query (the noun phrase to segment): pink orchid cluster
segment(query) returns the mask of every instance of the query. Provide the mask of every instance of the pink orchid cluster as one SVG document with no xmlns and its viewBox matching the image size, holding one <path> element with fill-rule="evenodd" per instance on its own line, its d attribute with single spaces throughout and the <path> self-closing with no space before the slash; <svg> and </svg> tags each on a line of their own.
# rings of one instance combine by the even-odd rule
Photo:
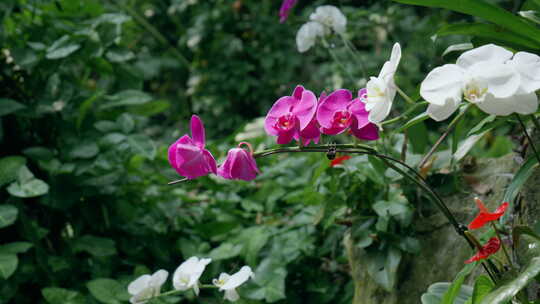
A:
<svg viewBox="0 0 540 304">
<path fill-rule="evenodd" d="M 377 126 L 368 120 L 369 113 L 364 106 L 367 99 L 367 89 L 361 89 L 358 93 L 358 97 L 354 98 L 351 92 L 345 89 L 336 90 L 327 96 L 324 92 L 317 98 L 314 93 L 299 85 L 294 90 L 291 96 L 285 96 L 278 99 L 267 114 L 264 125 L 268 135 L 277 136 L 277 144 L 286 144 L 294 139 L 304 145 L 308 145 L 312 141 L 318 144 L 321 134 L 336 135 L 349 130 L 352 135 L 363 140 L 375 140 L 379 138 Z"/>
<path fill-rule="evenodd" d="M 205 147 L 205 130 L 201 120 L 198 116 L 192 115 L 190 126 L 192 137 L 186 134 L 181 137 L 168 148 L 168 159 L 170 164 L 180 175 L 184 176 L 188 179 L 194 179 L 198 177 L 207 175 L 211 173 L 216 174 L 226 179 L 239 179 L 248 181 L 254 179 L 259 172 L 253 156 L 253 151 L 251 145 L 245 142 L 241 142 L 238 147 L 229 150 L 225 162 L 218 167 L 215 159 L 210 152 Z M 243 145 L 247 146 L 249 152 L 242 148 Z"/>
</svg>

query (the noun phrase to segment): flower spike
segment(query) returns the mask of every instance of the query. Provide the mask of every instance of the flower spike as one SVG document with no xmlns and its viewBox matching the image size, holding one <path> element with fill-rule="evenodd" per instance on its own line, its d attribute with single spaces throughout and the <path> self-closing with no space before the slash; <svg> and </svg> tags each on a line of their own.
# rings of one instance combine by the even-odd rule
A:
<svg viewBox="0 0 540 304">
<path fill-rule="evenodd" d="M 509 203 L 505 202 L 502 204 L 492 213 L 489 212 L 483 203 L 479 198 L 474 198 L 480 212 L 479 213 L 468 226 L 469 229 L 477 229 L 483 227 L 487 223 L 499 219 L 505 212 L 509 205 Z"/>
</svg>

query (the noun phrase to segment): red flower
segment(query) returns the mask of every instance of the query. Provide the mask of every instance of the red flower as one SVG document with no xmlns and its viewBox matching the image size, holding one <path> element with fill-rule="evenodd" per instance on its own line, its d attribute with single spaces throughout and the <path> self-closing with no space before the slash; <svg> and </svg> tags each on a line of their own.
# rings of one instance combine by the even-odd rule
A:
<svg viewBox="0 0 540 304">
<path fill-rule="evenodd" d="M 495 253 L 499 250 L 501 245 L 501 241 L 497 238 L 496 237 L 492 237 L 478 252 L 478 253 L 473 256 L 469 259 L 464 262 L 467 263 L 473 263 L 471 262 L 482 260 Z"/>
<path fill-rule="evenodd" d="M 335 166 L 344 163 L 342 162 L 351 158 L 351 156 L 347 155 L 343 155 L 345 156 L 338 157 L 332 160 L 330 166 L 330 167 L 334 167 Z"/>
<path fill-rule="evenodd" d="M 475 197 L 475 201 L 480 211 L 476 218 L 468 225 L 469 229 L 477 229 L 483 227 L 487 223 L 499 219 L 505 212 L 509 204 L 507 201 L 502 204 L 492 213 L 489 212 L 481 200 Z"/>
</svg>

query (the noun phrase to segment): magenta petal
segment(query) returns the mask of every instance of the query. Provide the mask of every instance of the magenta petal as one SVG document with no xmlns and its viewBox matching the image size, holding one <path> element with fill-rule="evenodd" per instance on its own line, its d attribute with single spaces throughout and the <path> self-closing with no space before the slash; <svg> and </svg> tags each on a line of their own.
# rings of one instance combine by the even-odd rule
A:
<svg viewBox="0 0 540 304">
<path fill-rule="evenodd" d="M 321 126 L 325 128 L 332 128 L 334 117 L 334 112 L 341 110 L 346 110 L 348 105 L 352 98 L 352 94 L 348 90 L 340 89 L 335 91 L 325 98 L 319 105 L 316 115 L 318 121 Z"/>
<path fill-rule="evenodd" d="M 305 145 L 309 145 L 310 140 L 312 140 L 316 143 L 318 143 L 320 138 L 321 133 L 317 125 L 317 121 L 313 118 L 312 120 L 305 129 L 300 132 L 300 136 L 303 141 L 304 146 Z"/>
<path fill-rule="evenodd" d="M 180 141 L 180 139 L 179 139 L 169 146 L 168 151 L 168 160 L 170 165 L 176 170 L 177 170 L 177 164 L 176 155 L 177 145 Z M 188 137 L 188 135 L 183 135 L 186 137 Z"/>
<path fill-rule="evenodd" d="M 234 148 L 229 150 L 227 157 L 224 163 L 220 166 L 218 170 L 218 174 L 224 178 L 229 179 L 240 179 L 248 181 L 254 179 L 259 171 L 256 165 L 256 163 L 252 155 L 244 149 L 240 148 Z"/>
<path fill-rule="evenodd" d="M 278 134 L 277 143 L 278 144 L 288 144 L 293 138 L 295 136 L 296 130 L 292 129 L 289 131 L 285 132 L 281 132 Z"/>
<path fill-rule="evenodd" d="M 347 129 L 347 127 L 339 127 L 327 128 L 321 127 L 320 129 L 321 133 L 328 135 L 336 135 L 341 133 Z"/>
<path fill-rule="evenodd" d="M 368 118 L 369 116 L 369 112 L 365 110 L 365 104 L 359 99 L 361 98 L 357 98 L 352 100 L 351 104 L 349 105 L 349 109 L 351 112 L 355 117 L 357 121 L 357 128 L 362 128 L 368 124 L 370 123 L 370 122 Z"/>
<path fill-rule="evenodd" d="M 212 173 L 216 174 L 217 172 L 217 166 L 216 161 L 212 154 L 207 150 L 205 149 L 203 152 L 203 156 L 204 156 L 207 167 L 208 173 Z"/>
<path fill-rule="evenodd" d="M 192 137 L 194 143 L 201 148 L 204 148 L 205 144 L 205 130 L 202 122 L 200 118 L 196 115 L 192 115 L 190 124 Z"/>
<path fill-rule="evenodd" d="M 189 179 L 192 179 L 212 173 L 216 172 L 216 166 L 215 161 L 208 150 L 202 149 L 193 143 L 189 137 L 183 136 L 176 145 L 176 168 L 178 173 Z"/>
<path fill-rule="evenodd" d="M 293 97 L 298 100 L 300 100 L 302 98 L 302 94 L 304 90 L 304 87 L 300 85 L 297 85 L 294 90 L 292 94 L 292 98 Z"/>
<path fill-rule="evenodd" d="M 305 129 L 312 120 L 317 110 L 317 100 L 316 96 L 312 92 L 308 90 L 304 90 L 300 102 L 296 104 L 293 108 L 293 112 L 299 120 L 300 130 Z"/>
<path fill-rule="evenodd" d="M 289 96 L 285 96 L 278 99 L 274 104 L 267 114 L 264 124 L 265 130 L 269 135 L 277 136 L 279 131 L 274 128 L 278 119 L 282 116 L 290 112 L 297 100 Z"/>
<path fill-rule="evenodd" d="M 351 131 L 354 136 L 360 139 L 370 141 L 379 139 L 379 133 L 378 135 L 379 130 L 376 124 L 370 123 L 361 128 L 359 128 L 358 129 L 356 120 L 354 120 L 352 125 L 351 126 Z"/>
</svg>

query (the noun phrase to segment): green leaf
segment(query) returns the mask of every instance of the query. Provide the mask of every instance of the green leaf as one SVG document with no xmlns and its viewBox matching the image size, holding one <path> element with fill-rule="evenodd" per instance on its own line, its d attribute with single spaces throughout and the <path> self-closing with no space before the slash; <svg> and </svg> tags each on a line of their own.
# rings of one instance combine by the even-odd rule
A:
<svg viewBox="0 0 540 304">
<path fill-rule="evenodd" d="M 86 303 L 84 296 L 78 292 L 66 289 L 53 287 L 47 287 L 40 290 L 45 300 L 50 304 L 82 304 Z"/>
<path fill-rule="evenodd" d="M 485 275 L 481 275 L 476 279 L 473 291 L 472 300 L 472 304 L 479 304 L 481 301 L 494 287 L 495 286 L 491 279 Z"/>
<path fill-rule="evenodd" d="M 86 285 L 90 292 L 99 302 L 107 304 L 119 304 L 123 301 L 129 299 L 129 295 L 126 290 L 121 284 L 116 281 L 112 279 L 104 278 L 100 278 L 88 282 Z"/>
<path fill-rule="evenodd" d="M 145 116 L 152 116 L 163 112 L 169 109 L 171 105 L 169 101 L 163 100 L 156 100 L 144 104 L 132 106 L 128 109 L 129 112 L 135 114 Z"/>
<path fill-rule="evenodd" d="M 106 96 L 109 101 L 108 103 L 104 104 L 100 107 L 100 110 L 104 110 L 115 107 L 124 106 L 131 106 L 144 104 L 150 102 L 153 98 L 149 95 L 141 91 L 135 90 L 126 90 L 111 96 Z"/>
<path fill-rule="evenodd" d="M 12 100 L 13 99 L 0 98 L 0 117 L 3 116 L 16 112 L 25 108 L 26 108 L 26 106 L 16 101 Z"/>
<path fill-rule="evenodd" d="M 148 136 L 139 134 L 129 136 L 127 140 L 130 145 L 135 151 L 135 152 L 139 153 L 149 159 L 152 160 L 156 157 L 156 148 L 154 143 Z"/>
<path fill-rule="evenodd" d="M 236 245 L 229 243 L 222 243 L 221 245 L 216 248 L 215 248 L 209 253 L 209 257 L 213 260 L 220 260 L 232 258 L 238 256 L 242 250 L 243 246 L 241 245 Z"/>
<path fill-rule="evenodd" d="M 452 52 L 459 51 L 465 51 L 474 48 L 474 45 L 471 43 L 460 43 L 462 44 L 457 44 L 451 45 L 448 47 L 446 49 L 443 53 L 442 56 L 444 56 Z"/>
<path fill-rule="evenodd" d="M 527 226 L 515 226 L 512 230 L 512 236 L 513 244 L 516 248 L 519 247 L 519 243 L 521 235 L 528 235 L 536 239 L 536 240 L 540 241 L 540 236 L 531 228 Z"/>
<path fill-rule="evenodd" d="M 121 127 L 122 131 L 126 134 L 130 133 L 134 129 L 135 125 L 135 122 L 131 116 L 132 115 L 126 114 L 128 113 L 123 113 L 123 114 L 119 116 L 117 120 L 117 124 Z"/>
<path fill-rule="evenodd" d="M 14 254 L 0 254 L 0 278 L 7 279 L 14 273 L 17 268 L 18 264 L 18 259 L 16 255 Z"/>
<path fill-rule="evenodd" d="M 43 195 L 49 192 L 49 185 L 43 181 L 35 178 L 23 183 L 19 182 L 14 182 L 8 186 L 7 191 L 12 195 L 16 197 L 25 198 L 35 197 Z"/>
<path fill-rule="evenodd" d="M 26 165 L 26 158 L 19 156 L 7 156 L 9 157 L 4 157 L 0 159 L 0 187 L 16 179 L 18 173 L 22 166 Z"/>
<path fill-rule="evenodd" d="M 461 23 L 459 24 L 453 24 L 447 25 L 438 30 L 436 34 L 439 36 L 456 35 L 466 35 L 479 37 L 489 39 L 500 44 L 518 45 L 522 47 L 534 49 L 540 49 L 540 44 L 537 42 L 526 37 L 515 34 L 517 33 L 512 32 L 493 24 L 479 23 Z"/>
<path fill-rule="evenodd" d="M 0 205 L 0 228 L 3 228 L 8 226 L 14 223 L 16 219 L 18 214 L 18 210 L 15 206 L 11 205 Z"/>
<path fill-rule="evenodd" d="M 87 113 L 92 106 L 103 94 L 101 91 L 95 93 L 84 101 L 85 102 L 82 102 L 79 108 L 79 114 L 77 117 L 76 126 L 79 130 L 81 126 L 87 114 Z"/>
<path fill-rule="evenodd" d="M 447 282 L 437 282 L 429 286 L 427 291 L 422 295 L 421 300 L 422 304 L 440 304 L 444 294 L 448 291 L 449 287 L 451 284 Z M 473 290 L 470 286 L 462 285 L 460 291 L 453 304 L 463 304 L 467 302 L 470 297 L 471 299 Z"/>
<path fill-rule="evenodd" d="M 451 1 L 445 0 L 393 0 L 400 3 L 447 9 L 466 14 L 482 18 L 495 24 L 497 24 L 509 30 L 513 31 L 516 35 L 520 35 L 525 37 L 529 37 L 540 43 L 540 30 L 516 16 L 500 7 L 482 0 L 455 0 Z"/>
<path fill-rule="evenodd" d="M 64 58 L 67 57 L 76 51 L 81 47 L 81 45 L 77 43 L 73 43 L 65 45 L 58 46 L 54 45 L 47 49 L 46 58 L 51 60 Z"/>
<path fill-rule="evenodd" d="M 95 142 L 90 141 L 86 141 L 81 143 L 76 146 L 70 151 L 69 156 L 73 158 L 78 158 L 85 159 L 92 158 L 98 154 L 99 152 L 99 148 Z"/>
<path fill-rule="evenodd" d="M 503 201 L 506 202 L 512 203 L 523 186 L 527 180 L 538 166 L 538 160 L 533 154 L 519 169 L 514 176 L 514 177 L 508 186 L 503 197 Z"/>
<path fill-rule="evenodd" d="M 14 254 L 23 253 L 29 250 L 33 245 L 32 243 L 26 242 L 11 242 L 13 243 L 3 244 L 5 245 L 0 245 L 0 254 Z"/>
<path fill-rule="evenodd" d="M 85 235 L 76 240 L 73 247 L 74 253 L 83 251 L 87 252 L 97 257 L 102 257 L 114 255 L 117 253 L 115 244 L 114 240 L 89 235 Z"/>
<path fill-rule="evenodd" d="M 105 55 L 108 60 L 112 62 L 123 62 L 128 61 L 134 58 L 135 58 L 135 56 L 133 52 L 132 52 L 128 49 L 112 49 L 108 51 Z"/>
<path fill-rule="evenodd" d="M 259 300 L 264 300 L 268 302 L 275 302 L 285 298 L 285 279 L 287 275 L 287 271 L 280 262 L 271 258 L 267 258 L 261 262 L 255 271 L 255 275 L 253 282 L 259 287 L 248 293 L 248 298 Z"/>
<path fill-rule="evenodd" d="M 378 250 L 375 250 L 371 252 L 368 252 L 367 256 L 368 268 L 367 266 L 368 273 L 375 281 L 387 291 L 391 291 L 395 287 L 397 275 L 397 269 L 400 263 L 402 256 L 401 251 L 394 248 L 390 248 L 384 253 Z"/>
<path fill-rule="evenodd" d="M 460 161 L 472 148 L 489 130 L 485 130 L 485 131 L 479 134 L 475 134 L 470 136 L 460 143 L 456 151 L 453 155 L 453 156 L 456 161 Z"/>
<path fill-rule="evenodd" d="M 400 127 L 395 131 L 393 132 L 398 133 L 399 133 L 429 118 L 429 115 L 426 113 L 421 113 L 407 122 L 402 126 Z"/>
<path fill-rule="evenodd" d="M 534 10 L 531 10 L 527 11 L 521 11 L 517 13 L 524 18 L 528 19 L 528 20 L 533 22 L 537 24 L 540 24 L 540 12 Z"/>
<path fill-rule="evenodd" d="M 467 275 L 468 275 L 476 268 L 477 262 L 471 263 L 466 265 L 456 276 L 456 277 L 443 296 L 441 304 L 453 304 L 455 299 L 457 298 L 460 293 L 463 283 Z"/>
<path fill-rule="evenodd" d="M 31 147 L 23 150 L 23 153 L 30 158 L 36 160 L 42 160 L 46 161 L 50 160 L 54 157 L 54 153 L 51 150 L 44 147 L 37 146 L 35 147 Z"/>
<path fill-rule="evenodd" d="M 506 303 L 512 299 L 518 292 L 526 287 L 536 276 L 540 275 L 540 257 L 533 257 L 528 264 L 518 276 L 511 281 L 499 287 L 493 291 L 486 295 L 480 303 L 483 304 L 502 304 Z"/>
</svg>

